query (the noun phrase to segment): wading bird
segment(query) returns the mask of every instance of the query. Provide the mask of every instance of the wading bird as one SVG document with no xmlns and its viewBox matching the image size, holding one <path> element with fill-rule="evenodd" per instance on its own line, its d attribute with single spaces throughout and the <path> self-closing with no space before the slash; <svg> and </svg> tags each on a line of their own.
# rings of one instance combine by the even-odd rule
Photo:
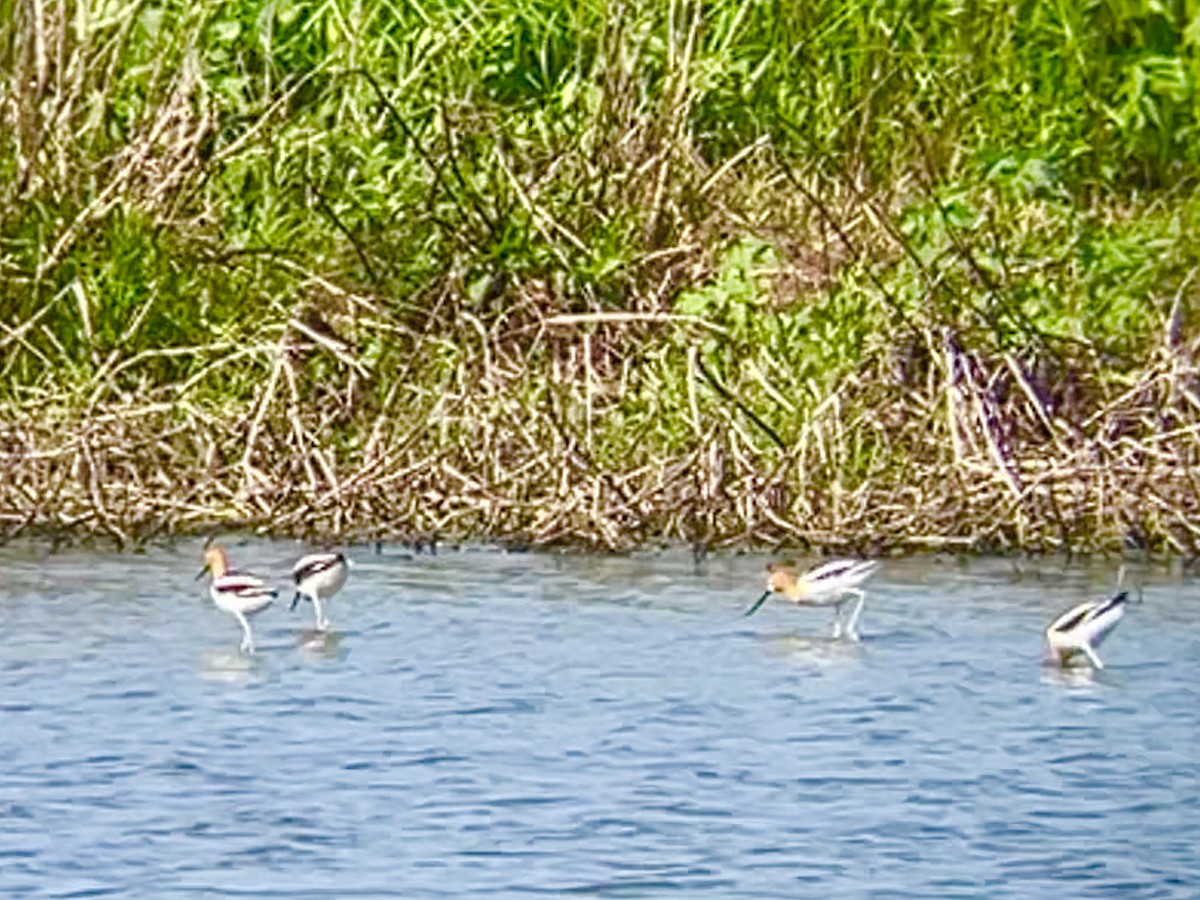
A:
<svg viewBox="0 0 1200 900">
<path fill-rule="evenodd" d="M 788 600 L 801 606 L 835 606 L 833 637 L 846 636 L 852 640 L 859 639 L 856 628 L 865 600 L 865 592 L 859 587 L 877 571 L 879 562 L 870 560 L 836 560 L 821 565 L 800 575 L 791 563 L 773 563 L 768 565 L 767 590 L 744 614 L 749 616 L 758 610 L 771 594 L 778 593 Z M 856 601 L 846 624 L 842 624 L 842 606 L 852 598 Z"/>
<path fill-rule="evenodd" d="M 1128 591 L 1122 590 L 1110 598 L 1084 602 L 1073 607 L 1054 619 L 1047 627 L 1044 633 L 1047 648 L 1046 663 L 1065 667 L 1078 655 L 1086 656 L 1095 669 L 1104 668 L 1096 649 L 1124 616 L 1129 599 Z"/>
<path fill-rule="evenodd" d="M 288 610 L 294 610 L 301 599 L 306 598 L 313 603 L 315 611 L 315 630 L 326 631 L 330 624 L 324 614 L 322 602 L 331 599 L 344 585 L 348 576 L 349 562 L 341 552 L 327 552 L 307 555 L 300 558 L 295 564 L 292 571 L 295 584 L 295 593 Z"/>
<path fill-rule="evenodd" d="M 197 580 L 207 573 L 211 574 L 210 594 L 215 605 L 221 610 L 234 616 L 240 624 L 244 634 L 240 647 L 243 652 L 254 653 L 253 637 L 247 617 L 260 613 L 269 606 L 277 593 L 264 579 L 254 575 L 235 571 L 229 565 L 228 557 L 223 548 L 214 544 L 205 546 L 205 567 L 196 575 Z"/>
</svg>

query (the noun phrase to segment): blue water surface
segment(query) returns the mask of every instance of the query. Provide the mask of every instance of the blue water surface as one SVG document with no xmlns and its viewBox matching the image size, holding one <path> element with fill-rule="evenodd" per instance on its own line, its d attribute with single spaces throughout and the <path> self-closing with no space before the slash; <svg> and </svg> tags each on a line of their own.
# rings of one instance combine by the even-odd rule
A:
<svg viewBox="0 0 1200 900">
<path fill-rule="evenodd" d="M 1108 668 L 1096 675 L 1055 673 L 1040 667 L 1040 628 L 1058 611 L 1111 588 L 1116 566 L 931 559 L 888 561 L 872 583 L 859 646 L 830 640 L 831 613 L 771 602 L 751 619 L 739 614 L 761 591 L 766 555 L 712 557 L 697 568 L 683 552 L 625 558 L 469 549 L 414 555 L 399 547 L 354 547 L 351 580 L 329 609 L 336 635 L 327 645 L 305 640 L 312 608 L 287 612 L 286 596 L 253 622 L 260 651 L 251 660 L 238 653 L 239 626 L 213 606 L 195 574 L 201 563 L 198 542 L 132 555 L 8 546 L 0 554 L 0 897 L 663 897 L 1200 897 L 1200 587 L 1179 570 L 1143 568 L 1144 597 L 1101 649 Z M 296 543 L 234 540 L 233 560 L 285 584 Z"/>
</svg>

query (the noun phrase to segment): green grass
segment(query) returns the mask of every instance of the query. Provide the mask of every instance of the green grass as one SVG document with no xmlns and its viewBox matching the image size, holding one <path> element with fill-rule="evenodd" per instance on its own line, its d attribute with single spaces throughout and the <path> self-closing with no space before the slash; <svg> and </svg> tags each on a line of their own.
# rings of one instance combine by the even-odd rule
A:
<svg viewBox="0 0 1200 900">
<path fill-rule="evenodd" d="M 355 471 L 370 446 L 457 453 L 475 441 L 498 455 L 478 474 L 485 482 L 535 444 L 609 473 L 636 472 L 714 445 L 768 474 L 805 459 L 801 482 L 815 493 L 896 485 L 909 465 L 947 459 L 950 427 L 935 414 L 947 335 L 992 378 L 1017 359 L 1078 429 L 1151 365 L 1172 315 L 1192 335 L 1200 202 L 1197 198 L 1200 12 L 1191 5 L 1105 0 L 1079 4 L 972 2 L 648 2 L 246 2 L 68 3 L 46 9 L 0 0 L 0 394 L 13 422 L 49 398 L 84 422 L 90 409 L 132 401 L 174 403 L 179 422 L 201 414 L 237 424 L 215 442 L 226 465 L 242 458 L 248 434 L 271 454 L 323 447 L 333 471 Z M 670 321 L 603 323 L 603 313 L 672 314 Z M 576 326 L 545 325 L 555 316 L 593 314 Z M 196 448 L 180 450 L 178 466 L 200 465 Z M 323 410 L 302 428 L 294 405 Z"/>
</svg>

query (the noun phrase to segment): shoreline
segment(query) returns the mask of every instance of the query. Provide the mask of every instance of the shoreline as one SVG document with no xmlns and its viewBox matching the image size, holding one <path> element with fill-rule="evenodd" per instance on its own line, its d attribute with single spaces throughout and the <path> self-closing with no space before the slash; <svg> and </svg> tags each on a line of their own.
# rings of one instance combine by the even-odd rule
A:
<svg viewBox="0 0 1200 900">
<path fill-rule="evenodd" d="M 375 540 L 471 540 L 528 546 L 565 546 L 621 552 L 665 543 L 712 549 L 783 546 L 859 555 L 936 552 L 1110 554 L 1133 550 L 1188 557 L 1200 550 L 1200 500 L 1188 458 L 1200 446 L 1199 428 L 1181 421 L 1155 441 L 1153 432 L 1138 437 L 1129 422 L 1160 422 L 1179 409 L 1140 409 L 1121 403 L 1093 416 L 1091 439 L 1058 422 L 1054 440 L 1018 440 L 1040 413 L 1018 394 L 988 415 L 987 395 L 952 386 L 955 403 L 930 401 L 891 408 L 854 400 L 845 383 L 833 391 L 844 403 L 804 422 L 781 448 L 754 434 L 755 425 L 717 393 L 693 384 L 695 408 L 707 421 L 700 439 L 671 456 L 643 441 L 624 469 L 600 467 L 595 460 L 623 436 L 595 405 L 589 417 L 583 404 L 534 404 L 520 420 L 503 404 L 488 418 L 475 406 L 488 400 L 486 386 L 460 401 L 474 411 L 450 425 L 445 417 L 415 426 L 410 421 L 357 452 L 337 452 L 329 444 L 299 443 L 299 435 L 320 433 L 321 417 L 288 402 L 266 415 L 252 406 L 231 418 L 179 403 L 96 407 L 87 419 L 27 413 L 18 424 L 0 416 L 0 540 L 38 532 L 64 542 L 105 538 L 125 547 L 165 537 L 238 529 L 263 536 Z M 875 469 L 836 464 L 847 434 L 874 435 Z M 384 434 L 390 419 L 385 411 L 338 432 Z M 247 430 L 259 421 L 258 450 L 247 455 Z M 912 417 L 913 407 L 935 410 L 932 420 Z M 842 444 L 817 440 L 822 434 L 843 435 Z M 902 425 L 889 433 L 879 425 L 889 420 Z M 1121 422 L 1127 433 L 1107 441 Z M 608 415 L 622 403 L 614 393 Z M 457 427 L 480 439 L 468 442 Z M 537 434 L 554 436 L 544 447 Z M 889 450 L 900 462 L 881 458 Z"/>
</svg>

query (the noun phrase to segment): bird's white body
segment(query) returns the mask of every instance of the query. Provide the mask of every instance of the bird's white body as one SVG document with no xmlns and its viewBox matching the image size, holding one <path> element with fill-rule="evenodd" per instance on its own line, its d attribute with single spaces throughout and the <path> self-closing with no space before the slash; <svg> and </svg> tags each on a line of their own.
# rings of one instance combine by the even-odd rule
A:
<svg viewBox="0 0 1200 900">
<path fill-rule="evenodd" d="M 216 606 L 223 611 L 236 615 L 254 616 L 270 606 L 276 593 L 261 579 L 255 576 L 232 572 L 219 578 L 215 578 L 210 586 L 210 594 Z"/>
<path fill-rule="evenodd" d="M 330 624 L 324 613 L 323 604 L 335 595 L 345 584 L 348 578 L 349 562 L 341 552 L 306 554 L 294 564 L 292 572 L 295 585 L 295 594 L 291 606 L 293 610 L 301 597 L 309 599 L 314 605 L 316 630 L 325 631 Z"/>
<path fill-rule="evenodd" d="M 262 612 L 270 606 L 277 593 L 265 580 L 257 576 L 232 570 L 229 566 L 227 556 L 220 547 L 213 546 L 206 550 L 206 564 L 200 575 L 208 572 L 212 575 L 209 591 L 215 607 L 235 617 L 243 629 L 242 651 L 250 653 L 254 652 L 254 644 L 248 618 Z"/>
<path fill-rule="evenodd" d="M 874 560 L 853 560 L 839 559 L 821 565 L 797 577 L 797 590 L 795 594 L 784 591 L 784 597 L 798 604 L 820 606 L 840 605 L 847 594 L 858 594 L 860 588 L 877 570 L 880 564 Z"/>
<path fill-rule="evenodd" d="M 776 593 L 781 594 L 783 598 L 801 606 L 836 607 L 833 634 L 837 638 L 844 634 L 852 640 L 858 640 L 857 626 L 865 600 L 865 593 L 861 587 L 879 568 L 879 561 L 838 559 L 823 564 L 799 575 L 791 565 L 772 564 L 768 566 L 767 590 L 746 614 L 750 614 L 757 610 L 769 595 Z M 851 597 L 856 601 L 847 621 L 843 624 L 841 615 L 842 607 Z"/>
<path fill-rule="evenodd" d="M 1096 651 L 1098 647 L 1111 632 L 1124 616 L 1128 600 L 1128 592 L 1122 591 L 1112 597 L 1101 600 L 1089 601 L 1076 605 L 1059 616 L 1048 625 L 1044 632 L 1048 660 L 1059 665 L 1066 665 L 1077 653 L 1085 656 L 1097 670 L 1104 667 Z"/>
</svg>

